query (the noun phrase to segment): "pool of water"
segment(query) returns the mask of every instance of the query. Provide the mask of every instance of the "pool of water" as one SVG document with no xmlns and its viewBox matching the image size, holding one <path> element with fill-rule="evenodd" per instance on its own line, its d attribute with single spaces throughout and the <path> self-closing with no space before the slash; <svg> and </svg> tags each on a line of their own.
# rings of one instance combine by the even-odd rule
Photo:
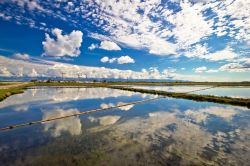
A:
<svg viewBox="0 0 250 166">
<path fill-rule="evenodd" d="M 195 94 L 211 95 L 218 96 L 225 96 L 239 98 L 250 98 L 250 87 L 240 86 L 236 87 L 232 87 L 227 86 L 223 87 L 217 87 L 196 92 L 192 92 Z M 130 86 L 133 88 L 145 89 L 156 90 L 166 91 L 173 92 L 188 92 L 211 87 L 213 86 Z"/>
<path fill-rule="evenodd" d="M 0 133 L 0 165 L 243 165 L 248 165 L 250 161 L 250 110 L 243 107 L 227 106 L 219 104 L 204 102 L 197 102 L 188 100 L 169 98 L 164 98 L 143 103 L 85 115 L 72 117 L 32 126 L 14 129 Z M 20 123 L 69 115 L 97 108 L 105 108 L 109 106 L 141 100 L 156 97 L 156 96 L 105 88 L 41 88 L 25 90 L 25 93 L 12 96 L 0 103 L 0 127 Z"/>
</svg>

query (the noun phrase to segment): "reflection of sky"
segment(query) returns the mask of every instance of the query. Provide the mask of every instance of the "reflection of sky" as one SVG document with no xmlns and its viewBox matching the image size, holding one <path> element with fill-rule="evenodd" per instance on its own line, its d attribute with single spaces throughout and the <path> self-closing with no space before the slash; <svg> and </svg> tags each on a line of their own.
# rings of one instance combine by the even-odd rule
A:
<svg viewBox="0 0 250 166">
<path fill-rule="evenodd" d="M 35 103 L 45 104 L 50 103 L 54 103 L 67 102 L 80 100 L 93 99 L 104 99 L 110 97 L 131 96 L 135 94 L 136 93 L 131 92 L 113 89 L 107 88 L 51 88 L 47 89 L 43 88 L 44 89 L 31 89 L 27 90 L 23 93 L 12 96 L 1 102 L 0 103 L 0 109 L 10 106 L 18 106 L 17 110 L 20 110 L 20 106 L 24 107 L 25 104 Z"/>
<path fill-rule="evenodd" d="M 133 88 L 143 89 L 158 90 L 164 91 L 175 92 L 187 92 L 195 90 L 204 89 L 202 88 L 206 88 L 209 86 L 130 86 Z"/>
<path fill-rule="evenodd" d="M 193 92 L 196 94 L 212 95 L 219 96 L 225 96 L 241 98 L 250 98 L 250 87 L 245 87 L 239 86 L 241 87 L 220 87 L 209 89 L 204 90 L 197 92 Z M 157 90 L 173 92 L 187 92 L 202 89 L 209 87 L 207 86 L 131 86 L 134 88 L 144 89 Z"/>
<path fill-rule="evenodd" d="M 212 106 L 210 107 L 204 108 L 197 110 L 189 110 L 185 111 L 185 116 L 186 114 L 189 118 L 190 117 L 199 123 L 200 122 L 205 122 L 209 117 L 209 115 L 213 115 L 224 119 L 226 120 L 230 120 L 236 115 L 240 112 L 230 106 L 224 107 Z"/>
<path fill-rule="evenodd" d="M 107 103 L 102 103 L 100 106 L 100 108 L 106 109 L 105 108 L 116 106 L 127 104 L 128 103 L 118 102 L 117 104 L 111 103 L 109 103 L 105 104 Z M 135 106 L 132 104 L 130 105 L 123 106 L 116 108 L 124 111 L 127 111 L 133 108 Z"/>
<path fill-rule="evenodd" d="M 219 96 L 227 96 L 239 98 L 250 98 L 250 87 L 217 87 L 219 88 L 208 89 L 203 91 L 197 92 L 194 93 L 198 94 L 203 94 Z"/>
<path fill-rule="evenodd" d="M 108 115 L 106 116 L 104 116 L 97 118 L 90 116 L 87 118 L 91 121 L 89 122 L 98 122 L 101 126 L 105 126 L 115 124 L 121 117 L 122 116 Z"/>
<path fill-rule="evenodd" d="M 223 164 L 230 165 L 243 165 L 248 162 L 250 154 L 250 130 L 249 109 L 238 107 L 205 102 L 197 102 L 181 99 L 166 98 L 130 106 L 126 108 L 114 109 L 95 113 L 85 116 L 77 116 L 42 124 L 10 131 L 4 135 L 0 135 L 0 151 L 6 155 L 11 154 L 11 149 L 22 150 L 23 155 L 31 149 L 24 149 L 27 146 L 31 147 L 33 159 L 34 151 L 42 158 L 51 154 L 49 150 L 43 153 L 38 149 L 43 148 L 53 149 L 54 153 L 67 157 L 67 153 L 77 150 L 81 154 L 89 151 L 82 146 L 88 145 L 90 149 L 99 151 L 101 149 L 103 153 L 110 156 L 108 166 L 114 163 L 119 164 L 120 158 L 126 161 L 133 160 L 132 164 L 136 165 L 138 161 L 134 156 L 135 154 L 142 156 L 140 161 L 143 166 L 147 161 L 155 159 L 156 163 L 168 161 L 179 161 L 179 164 L 194 165 L 209 164 L 214 165 Z M 106 90 L 101 91 L 101 88 L 90 88 L 93 93 L 85 93 L 84 100 L 71 101 L 75 98 L 63 98 L 65 102 L 57 102 L 51 97 L 55 96 L 51 92 L 53 88 L 43 89 L 44 90 L 37 89 L 33 96 L 39 95 L 48 97 L 49 101 L 39 100 L 43 103 L 54 103 L 49 107 L 31 104 L 35 102 L 31 97 L 21 104 L 28 107 L 19 107 L 15 106 L 18 110 L 10 111 L 2 109 L 0 112 L 0 125 L 3 126 L 3 120 L 9 119 L 8 124 L 16 124 L 22 115 L 26 122 L 33 118 L 37 120 L 51 118 L 73 114 L 83 110 L 89 106 L 97 108 L 118 105 L 142 99 L 145 96 L 131 95 L 119 90 L 113 92 L 117 94 L 104 94 L 108 97 L 101 99 L 94 95 L 98 90 L 101 96 Z M 64 90 L 62 94 L 71 95 L 74 90 Z M 102 144 L 95 144 L 94 141 L 100 141 Z M 112 96 L 116 95 L 116 98 L 109 98 L 108 95 Z M 52 146 L 59 147 L 61 148 L 52 148 Z M 24 140 L 25 144 L 19 140 Z M 115 157 L 119 160 L 114 161 Z M 1 156 L 0 157 L 0 166 L 1 164 Z M 93 159 L 97 160 L 93 155 Z"/>
<path fill-rule="evenodd" d="M 77 135 L 81 134 L 81 122 L 79 117 L 75 116 L 74 117 L 64 118 L 66 119 L 61 119 L 45 123 L 44 124 L 44 131 L 46 132 L 50 132 L 53 137 L 57 137 L 61 135 L 63 131 L 64 132 L 68 132 L 72 135 Z M 43 120 L 53 118 L 66 116 L 78 113 L 80 112 L 76 109 L 65 110 L 59 109 L 55 109 L 55 110 L 44 112 Z"/>
<path fill-rule="evenodd" d="M 244 126 L 242 127 L 242 131 L 234 125 L 236 125 L 235 118 L 243 113 L 249 114 L 249 110 L 238 107 L 222 106 L 209 106 L 196 109 L 179 110 L 179 109 L 164 111 L 153 111 L 143 116 L 130 118 L 125 121 L 120 121 L 120 123 L 116 123 L 111 128 L 109 137 L 118 137 L 124 139 L 123 143 L 127 139 L 131 139 L 142 144 L 142 146 L 147 148 L 144 153 L 150 153 L 153 147 L 158 148 L 161 158 L 168 159 L 179 156 L 182 158 L 183 165 L 187 164 L 216 164 L 216 161 L 210 161 L 209 157 L 203 157 L 212 153 L 216 153 L 215 157 L 218 162 L 222 162 L 225 156 L 229 158 L 228 163 L 234 163 L 234 165 L 239 162 L 245 163 L 247 159 L 246 155 L 242 150 L 250 148 L 244 147 L 245 144 L 250 145 L 249 135 L 250 136 L 249 129 Z M 201 125 L 204 123 L 215 118 L 219 118 L 220 124 L 224 123 L 224 125 L 218 127 L 212 132 L 207 131 L 211 122 L 207 125 Z M 105 130 L 102 126 L 98 126 L 91 129 L 94 132 Z M 242 153 L 234 154 L 227 153 L 230 148 Z M 121 143 L 117 142 L 117 147 L 126 146 Z M 244 158 L 244 161 L 238 161 L 238 157 Z M 236 147 L 234 143 L 241 145 L 241 146 Z M 224 128 L 226 123 L 228 126 Z M 245 135 L 240 135 L 244 133 Z"/>
</svg>

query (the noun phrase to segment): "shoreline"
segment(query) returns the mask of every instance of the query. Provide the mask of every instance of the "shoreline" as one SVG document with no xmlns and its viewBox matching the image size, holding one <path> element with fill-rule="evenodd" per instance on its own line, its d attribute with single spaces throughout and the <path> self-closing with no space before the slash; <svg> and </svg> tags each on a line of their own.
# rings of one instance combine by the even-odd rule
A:
<svg viewBox="0 0 250 166">
<path fill-rule="evenodd" d="M 186 99 L 201 102 L 210 102 L 222 104 L 232 105 L 237 106 L 241 106 L 245 107 L 250 108 L 250 99 L 242 98 L 224 97 L 209 95 L 192 94 L 188 93 L 174 92 L 170 92 L 157 90 L 153 90 L 141 89 L 125 87 L 110 87 L 110 88 L 123 90 L 135 92 L 145 93 L 149 94 L 160 95 L 168 97 Z"/>
<path fill-rule="evenodd" d="M 39 82 L 26 82 L 17 86 L 17 85 L 13 84 L 13 87 L 6 89 L 0 87 L 0 102 L 7 98 L 8 97 L 13 95 L 22 93 L 27 89 L 32 89 L 38 87 L 43 87 L 64 88 L 87 88 L 100 87 L 116 89 L 130 91 L 143 93 L 160 95 L 168 97 L 186 99 L 201 102 L 211 102 L 230 105 L 241 106 L 245 107 L 250 108 L 250 99 L 242 98 L 225 97 L 209 95 L 193 94 L 181 92 L 171 92 L 156 90 L 145 89 L 141 89 L 129 87 L 124 87 L 127 85 L 136 85 L 134 84 L 124 84 L 124 82 L 122 87 L 120 83 L 89 83 L 79 82 L 81 83 L 75 82 L 64 82 L 60 83 L 56 82 L 49 83 Z M 241 85 L 236 86 L 232 86 L 230 87 L 246 86 L 241 84 Z M 193 83 L 192 85 L 188 84 L 191 86 L 195 86 Z M 221 87 L 225 86 L 225 84 L 221 86 Z M 121 86 L 116 86 L 116 85 L 120 85 Z M 172 85 L 175 86 L 179 86 L 177 85 Z M 220 87 L 218 84 L 217 87 Z M 207 82 L 206 85 L 208 85 Z M 160 85 L 155 85 L 158 86 Z"/>
<path fill-rule="evenodd" d="M 20 84 L 21 83 L 17 84 L 11 84 L 7 85 L 7 88 L 6 86 L 2 87 L 0 87 L 0 102 L 13 95 L 23 93 L 27 87 L 31 86 L 32 85 L 34 84 L 27 82 L 24 83 Z"/>
</svg>

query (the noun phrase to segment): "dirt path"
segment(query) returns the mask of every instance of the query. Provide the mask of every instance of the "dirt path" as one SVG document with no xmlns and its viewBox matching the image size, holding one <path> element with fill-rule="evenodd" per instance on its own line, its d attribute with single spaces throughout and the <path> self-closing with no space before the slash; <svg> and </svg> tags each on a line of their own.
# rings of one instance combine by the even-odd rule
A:
<svg viewBox="0 0 250 166">
<path fill-rule="evenodd" d="M 18 83 L 13 83 L 6 85 L 2 85 L 1 84 L 0 89 L 6 89 L 13 88 L 25 85 L 30 84 L 27 82 L 20 82 Z"/>
</svg>

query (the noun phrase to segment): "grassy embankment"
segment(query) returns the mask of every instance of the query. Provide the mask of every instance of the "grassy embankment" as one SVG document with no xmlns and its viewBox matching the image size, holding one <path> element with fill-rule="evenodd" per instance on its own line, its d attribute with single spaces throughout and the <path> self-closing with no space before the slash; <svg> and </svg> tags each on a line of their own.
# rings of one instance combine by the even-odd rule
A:
<svg viewBox="0 0 250 166">
<path fill-rule="evenodd" d="M 1 83 L 1 86 L 9 86 L 5 88 L 0 88 L 0 101 L 1 101 L 10 96 L 16 94 L 23 93 L 26 88 L 33 85 L 33 83 L 21 84 L 16 86 L 15 83 L 11 84 L 12 83 L 5 84 L 5 85 Z M 14 86 L 11 86 L 12 85 Z"/>
<path fill-rule="evenodd" d="M 75 86 L 96 87 L 108 87 L 116 89 L 125 90 L 144 93 L 161 95 L 175 98 L 179 98 L 192 100 L 197 101 L 213 102 L 217 103 L 235 105 L 240 106 L 244 106 L 250 108 L 250 99 L 238 98 L 227 97 L 223 97 L 208 95 L 201 95 L 186 93 L 170 92 L 155 90 L 150 90 L 133 88 L 121 86 L 113 86 L 116 85 L 143 85 L 158 86 L 167 85 L 171 86 L 186 85 L 197 85 L 218 86 L 250 86 L 250 82 L 164 82 L 160 83 L 142 82 L 115 82 L 89 83 L 67 82 L 56 82 L 48 83 L 38 82 L 34 84 L 37 86 Z"/>
<path fill-rule="evenodd" d="M 208 102 L 212 102 L 217 103 L 234 105 L 239 106 L 246 106 L 244 107 L 250 108 L 250 99 L 238 98 L 227 97 L 223 97 L 207 95 L 202 95 L 186 93 L 173 92 L 169 92 L 156 90 L 152 90 L 140 89 L 125 87 L 114 87 L 114 86 L 111 88 L 117 89 L 130 91 L 144 93 L 160 95 L 169 97 L 187 99 L 197 101 Z"/>
<path fill-rule="evenodd" d="M 34 85 L 37 86 L 86 86 L 91 87 L 91 86 L 95 87 L 99 87 L 117 85 L 134 85 L 153 86 L 176 86 L 180 85 L 191 86 L 197 85 L 212 86 L 250 86 L 250 82 L 95 82 L 90 83 L 82 82 L 49 82 L 51 83 L 43 82 L 35 82 Z"/>
<path fill-rule="evenodd" d="M 153 85 L 157 86 L 164 85 L 168 85 L 172 86 L 179 85 L 200 85 L 221 86 L 250 86 L 249 82 L 215 82 L 168 82 L 164 83 L 134 82 L 104 82 L 100 83 L 68 82 L 52 82 L 48 83 L 44 82 L 37 82 L 33 83 L 30 83 L 25 85 L 7 89 L 0 89 L 0 101 L 11 95 L 19 93 L 22 93 L 26 87 L 35 86 L 57 86 L 78 87 L 82 86 L 83 87 L 108 87 L 116 89 L 131 91 L 144 93 L 161 95 L 175 98 L 179 98 L 192 100 L 199 101 L 213 102 L 218 103 L 234 105 L 243 106 L 250 108 L 250 99 L 236 98 L 226 97 L 222 97 L 207 95 L 201 95 L 186 93 L 170 92 L 155 90 L 138 89 L 134 88 L 127 87 L 123 87 L 113 86 L 116 85 Z"/>
</svg>

